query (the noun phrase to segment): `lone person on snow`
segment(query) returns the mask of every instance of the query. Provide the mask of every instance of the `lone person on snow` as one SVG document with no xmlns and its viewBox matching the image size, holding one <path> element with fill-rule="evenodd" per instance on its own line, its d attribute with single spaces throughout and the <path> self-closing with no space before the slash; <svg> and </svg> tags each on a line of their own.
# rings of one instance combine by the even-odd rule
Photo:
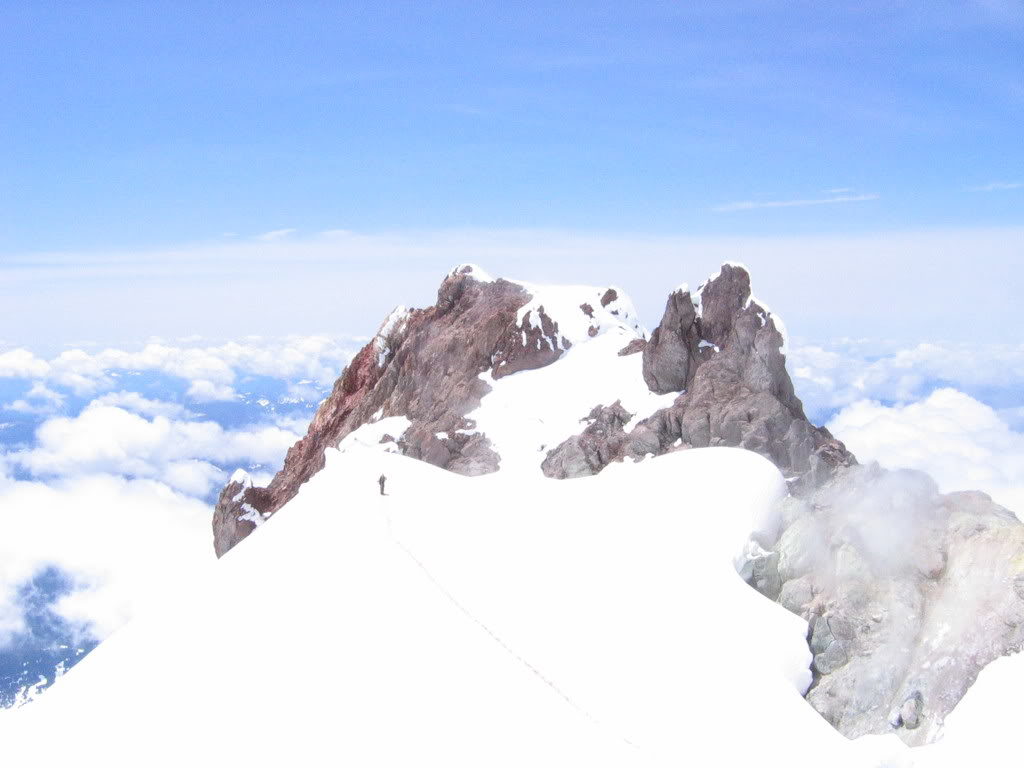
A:
<svg viewBox="0 0 1024 768">
<path fill-rule="evenodd" d="M 386 478 L 383 474 L 379 477 L 378 482 L 380 489 L 380 495 L 385 495 L 385 486 Z"/>
</svg>

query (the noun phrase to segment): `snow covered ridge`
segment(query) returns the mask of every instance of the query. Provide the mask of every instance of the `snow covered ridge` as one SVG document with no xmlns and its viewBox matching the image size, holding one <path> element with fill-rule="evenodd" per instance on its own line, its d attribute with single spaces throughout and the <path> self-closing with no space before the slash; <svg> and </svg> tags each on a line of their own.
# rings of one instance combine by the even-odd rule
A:
<svg viewBox="0 0 1024 768">
<path fill-rule="evenodd" d="M 802 623 L 745 588 L 730 565 L 751 524 L 784 491 L 778 474 L 766 461 L 742 452 L 692 452 L 569 485 L 538 477 L 527 485 L 500 474 L 470 479 L 391 453 L 329 450 L 325 468 L 271 521 L 175 603 L 138 618 L 78 665 L 32 706 L 2 714 L 0 736 L 11 764 L 38 760 L 39 743 L 47 743 L 47 764 L 60 765 L 72 759 L 133 767 L 159 743 L 155 764 L 175 765 L 201 754 L 212 765 L 543 765 L 644 766 L 678 764 L 699 755 L 738 765 L 749 755 L 744 732 L 768 753 L 783 754 L 797 732 L 803 744 L 792 764 L 838 750 L 855 752 L 799 699 L 809 680 Z M 634 476 L 661 495 L 739 474 L 749 480 L 720 495 L 689 496 L 688 504 L 724 505 L 730 513 L 691 517 L 667 508 L 629 509 Z M 315 666 L 314 684 L 302 685 L 303 670 L 295 664 L 329 639 L 330 660 Z M 680 558 L 697 526 L 709 545 Z M 695 631 L 694 618 L 716 616 L 715 631 Z M 379 495 L 375 479 L 388 477 L 387 495 Z M 727 657 L 735 682 L 722 684 Z M 700 581 L 701 589 L 689 597 L 685 585 Z"/>
</svg>

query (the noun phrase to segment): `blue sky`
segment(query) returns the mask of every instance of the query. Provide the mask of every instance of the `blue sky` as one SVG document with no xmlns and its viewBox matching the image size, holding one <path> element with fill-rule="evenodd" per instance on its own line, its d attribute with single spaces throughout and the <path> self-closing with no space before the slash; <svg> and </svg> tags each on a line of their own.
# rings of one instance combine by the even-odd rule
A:
<svg viewBox="0 0 1024 768">
<path fill-rule="evenodd" d="M 849 233 L 902 229 L 1018 226 L 1024 222 L 1024 84 L 1024 4 L 1018 0 L 930 0 L 918 2 L 438 3 L 418 2 L 7 3 L 0 12 L 0 130 L 5 138 L 0 166 L 0 257 L 54 251 L 150 248 L 286 229 L 310 232 L 341 228 L 367 232 L 468 228 L 561 229 L 665 234 L 750 235 Z M 816 205 L 756 206 L 833 199 Z"/>
</svg>

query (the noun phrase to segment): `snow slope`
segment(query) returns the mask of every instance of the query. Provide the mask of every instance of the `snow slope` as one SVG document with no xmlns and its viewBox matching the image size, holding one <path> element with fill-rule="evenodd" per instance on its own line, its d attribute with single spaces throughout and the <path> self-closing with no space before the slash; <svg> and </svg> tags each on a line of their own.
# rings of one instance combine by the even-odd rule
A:
<svg viewBox="0 0 1024 768">
<path fill-rule="evenodd" d="M 106 641 L 32 706 L 0 716 L 0 738 L 12 765 L 23 759 L 55 765 L 83 759 L 111 766 L 191 762 L 239 764 L 653 765 L 686 763 L 701 754 L 734 765 L 758 753 L 812 757 L 823 749 L 849 755 L 848 744 L 801 700 L 809 660 L 803 622 L 744 586 L 731 565 L 755 517 L 761 519 L 784 487 L 775 467 L 754 454 L 732 449 L 690 450 L 576 481 L 506 481 L 504 473 L 469 479 L 376 448 L 328 451 L 328 467 L 307 483 L 289 507 L 182 591 L 175 604 L 153 608 Z M 638 487 L 667 502 L 641 507 L 632 500 Z M 379 496 L 375 480 L 386 473 L 389 496 Z"/>
</svg>

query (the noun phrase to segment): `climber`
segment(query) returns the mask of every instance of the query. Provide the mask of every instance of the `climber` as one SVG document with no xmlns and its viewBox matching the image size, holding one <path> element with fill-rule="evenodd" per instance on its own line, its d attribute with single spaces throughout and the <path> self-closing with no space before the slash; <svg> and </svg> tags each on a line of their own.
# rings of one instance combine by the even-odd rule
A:
<svg viewBox="0 0 1024 768">
<path fill-rule="evenodd" d="M 380 493 L 382 496 L 385 495 L 385 486 L 386 478 L 383 474 L 379 477 L 378 482 L 380 489 Z"/>
</svg>

